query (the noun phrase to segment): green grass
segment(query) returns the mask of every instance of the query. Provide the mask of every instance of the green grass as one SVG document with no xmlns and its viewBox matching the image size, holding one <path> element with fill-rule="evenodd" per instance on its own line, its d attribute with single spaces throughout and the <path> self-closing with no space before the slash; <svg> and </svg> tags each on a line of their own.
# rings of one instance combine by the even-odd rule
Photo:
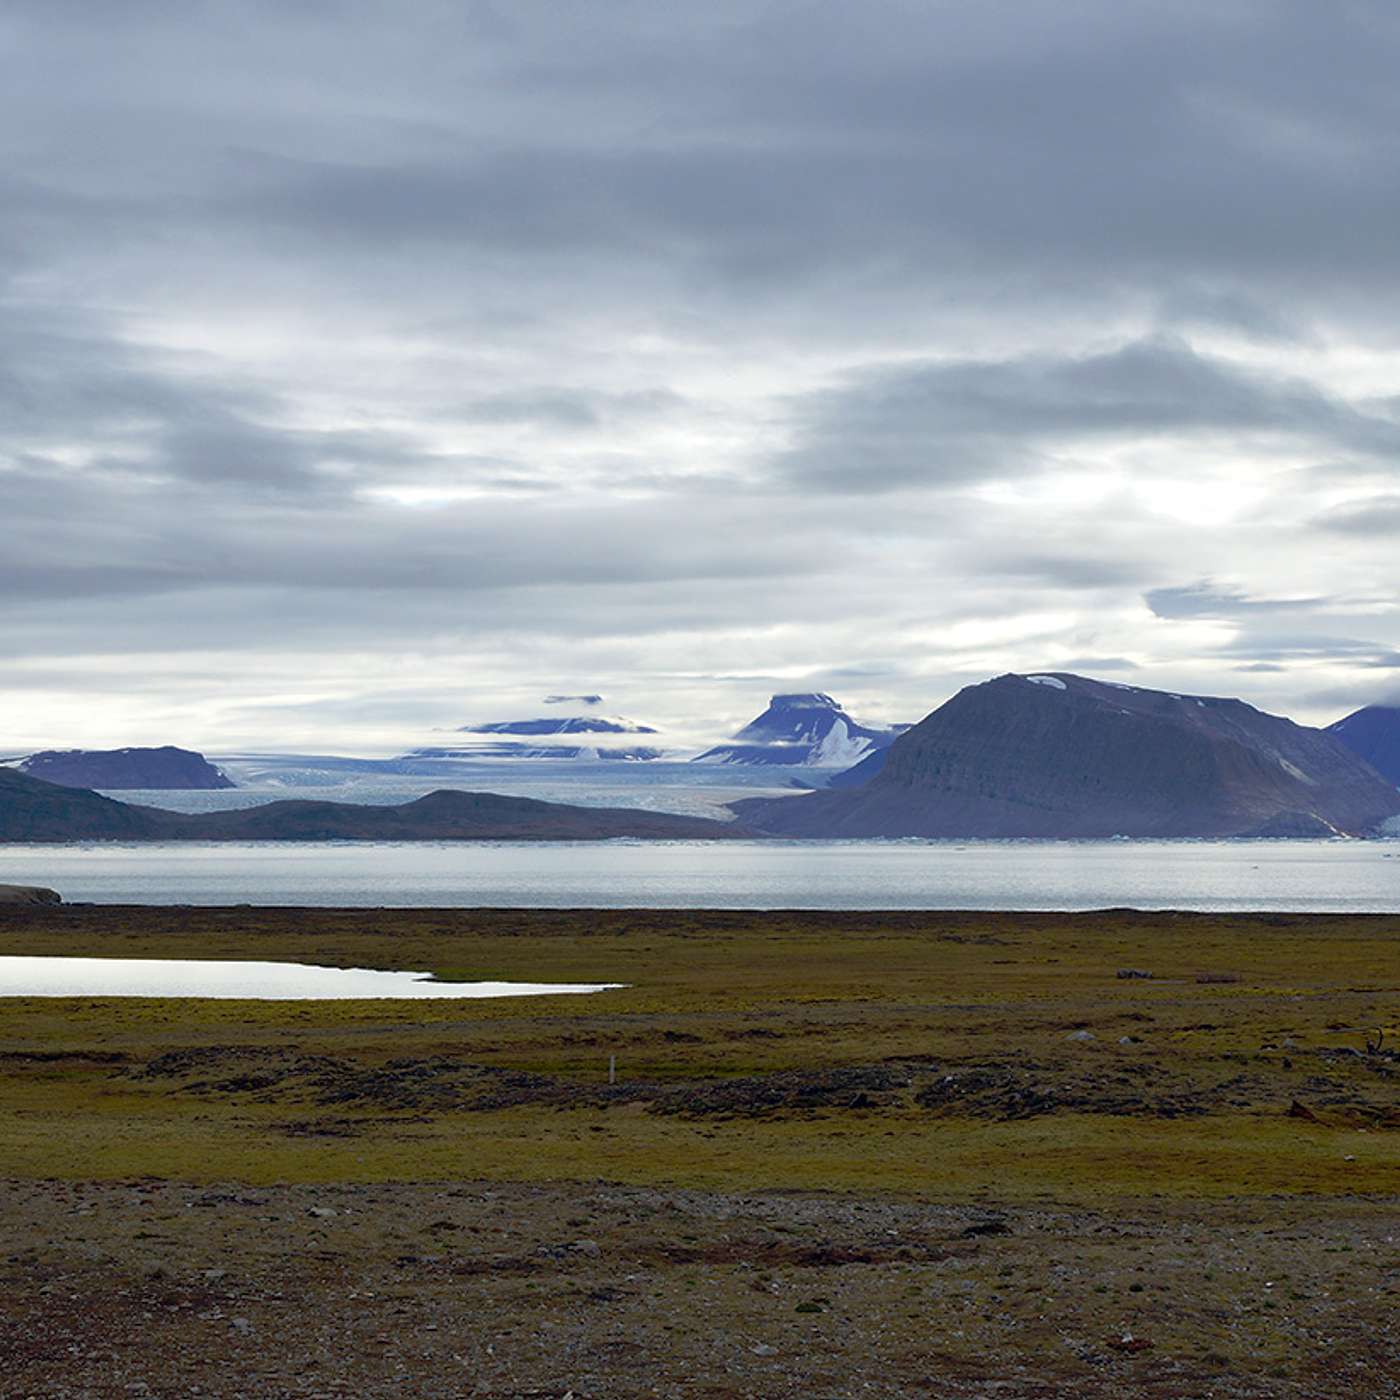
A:
<svg viewBox="0 0 1400 1400">
<path fill-rule="evenodd" d="M 1319 1047 L 1362 1047 L 1364 1029 L 1400 1020 L 1400 919 L 1147 915 L 839 914 L 648 912 L 174 910 L 77 907 L 0 915 L 0 953 L 282 959 L 346 966 L 426 969 L 451 978 L 629 982 L 628 989 L 583 997 L 414 1002 L 241 1002 L 102 999 L 0 999 L 0 1174 L 17 1177 L 320 1181 L 604 1179 L 740 1189 L 781 1187 L 1088 1202 L 1106 1197 L 1349 1196 L 1400 1192 L 1400 1134 L 1300 1122 L 1284 1112 L 1321 1075 L 1375 1104 L 1396 1103 L 1398 1081 L 1316 1055 Z M 546 1073 L 582 1086 L 602 1083 L 612 1054 L 624 1078 L 671 1082 L 901 1060 L 1038 1065 L 1047 1076 L 1165 1070 L 1185 1084 L 1243 1078 L 1242 1104 L 1183 1119 L 1065 1111 L 1015 1121 L 936 1115 L 912 1106 L 681 1119 L 629 1107 L 511 1107 L 489 1111 L 336 1109 L 271 1095 L 202 1093 L 128 1072 L 170 1049 L 205 1046 L 322 1055 L 361 1067 L 432 1056 Z M 355 1137 L 289 1137 L 287 1123 L 333 1116 L 350 1120 Z M 1117 968 L 1151 968 L 1153 981 L 1118 981 Z M 1238 973 L 1237 983 L 1197 983 L 1198 972 Z M 1064 1038 L 1079 1026 L 1097 1037 L 1085 1045 Z"/>
</svg>

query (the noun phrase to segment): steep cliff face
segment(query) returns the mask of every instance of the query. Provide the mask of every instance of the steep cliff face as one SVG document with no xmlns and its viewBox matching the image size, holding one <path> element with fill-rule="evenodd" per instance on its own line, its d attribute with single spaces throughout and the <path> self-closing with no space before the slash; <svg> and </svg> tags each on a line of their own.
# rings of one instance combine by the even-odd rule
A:
<svg viewBox="0 0 1400 1400">
<path fill-rule="evenodd" d="M 1384 706 L 1368 706 L 1329 726 L 1327 732 L 1333 734 L 1353 752 L 1373 767 L 1390 783 L 1400 786 L 1400 707 Z"/>
<path fill-rule="evenodd" d="M 24 773 L 43 781 L 69 787 L 108 790 L 148 789 L 153 790 L 212 790 L 233 788 L 233 784 L 221 770 L 210 763 L 199 753 L 171 746 L 154 748 L 128 748 L 104 751 L 46 751 L 31 755 L 18 765 Z"/>
<path fill-rule="evenodd" d="M 1047 837 L 1296 835 L 1365 832 L 1400 810 L 1400 794 L 1333 735 L 1263 713 L 1238 700 L 1178 695 L 1059 674 L 1007 675 L 965 689 L 893 743 L 879 771 L 851 786 L 798 798 L 758 800 L 734 804 L 744 821 L 774 834 L 805 836 Z"/>
</svg>

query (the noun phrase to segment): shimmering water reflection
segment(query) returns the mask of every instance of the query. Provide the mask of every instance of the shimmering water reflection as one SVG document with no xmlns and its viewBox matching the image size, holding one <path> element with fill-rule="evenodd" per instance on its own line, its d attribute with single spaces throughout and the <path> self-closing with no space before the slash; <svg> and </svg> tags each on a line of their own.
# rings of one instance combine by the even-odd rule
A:
<svg viewBox="0 0 1400 1400">
<path fill-rule="evenodd" d="M 70 902 L 219 905 L 584 908 L 1087 909 L 1115 906 L 1209 910 L 1400 912 L 1400 843 L 1393 841 L 1259 841 L 867 842 L 334 843 L 0 846 L 0 883 L 51 886 Z"/>
</svg>

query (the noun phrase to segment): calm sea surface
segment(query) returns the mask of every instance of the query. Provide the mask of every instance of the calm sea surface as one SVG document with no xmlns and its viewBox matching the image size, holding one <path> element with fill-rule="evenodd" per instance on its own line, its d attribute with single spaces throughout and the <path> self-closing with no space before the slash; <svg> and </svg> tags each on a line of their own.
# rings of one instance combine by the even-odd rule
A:
<svg viewBox="0 0 1400 1400">
<path fill-rule="evenodd" d="M 1121 906 L 1207 910 L 1347 911 L 1400 912 L 1400 841 L 1086 842 L 754 842 L 724 843 L 365 843 L 0 846 L 0 882 L 54 887 L 70 902 L 228 905 L 237 903 L 326 906 L 785 908 L 904 909 L 916 908 L 1081 909 Z"/>
</svg>

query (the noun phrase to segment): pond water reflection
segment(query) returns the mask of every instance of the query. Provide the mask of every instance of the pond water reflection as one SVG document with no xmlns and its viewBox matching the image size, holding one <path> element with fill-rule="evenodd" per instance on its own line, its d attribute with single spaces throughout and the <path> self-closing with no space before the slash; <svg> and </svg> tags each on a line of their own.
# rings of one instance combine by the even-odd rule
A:
<svg viewBox="0 0 1400 1400">
<path fill-rule="evenodd" d="M 433 980 L 431 973 L 329 967 L 285 962 L 182 959 L 141 959 L 46 956 L 0 956 L 0 997 L 136 996 L 235 999 L 375 999 L 472 998 L 589 993 L 618 988 L 621 984 L 562 984 L 494 981 L 446 982 Z"/>
</svg>

